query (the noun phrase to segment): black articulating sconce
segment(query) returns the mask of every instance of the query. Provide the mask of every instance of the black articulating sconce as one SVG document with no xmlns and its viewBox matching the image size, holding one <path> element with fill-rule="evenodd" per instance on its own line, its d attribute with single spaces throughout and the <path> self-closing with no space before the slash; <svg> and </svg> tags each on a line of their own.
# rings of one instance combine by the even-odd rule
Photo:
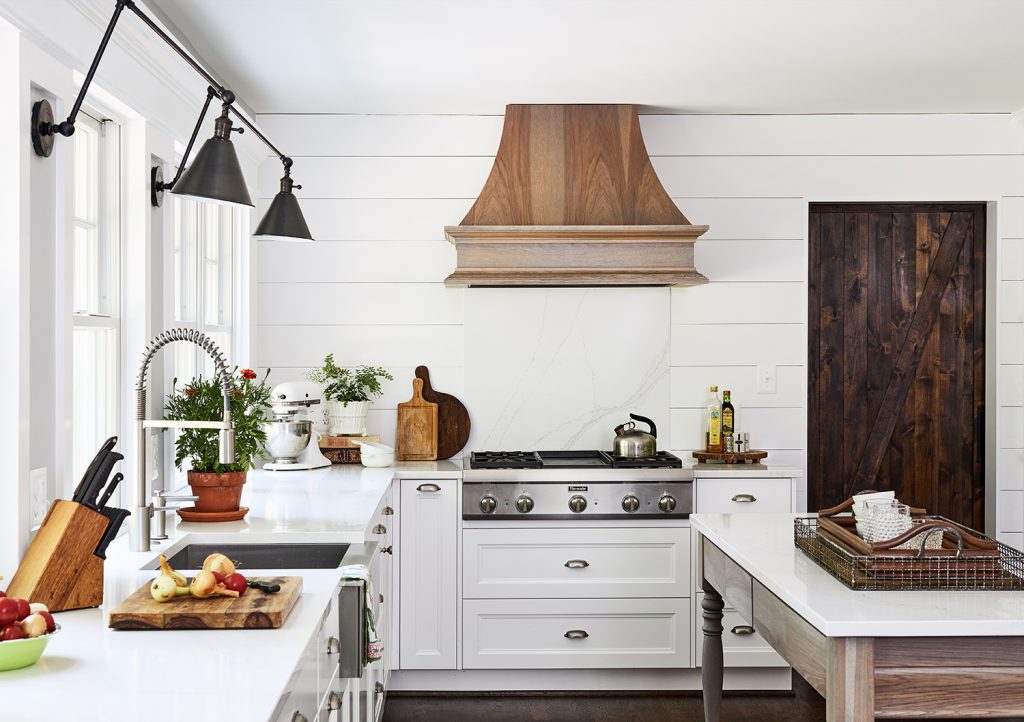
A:
<svg viewBox="0 0 1024 722">
<path fill-rule="evenodd" d="M 116 0 L 116 6 L 68 118 L 55 124 L 52 107 L 48 101 L 42 99 L 33 105 L 31 123 L 32 146 L 38 156 L 51 156 L 57 135 L 71 137 L 75 130 L 75 121 L 123 9 L 129 9 L 209 83 L 206 99 L 178 170 L 171 181 L 164 183 L 162 168 L 156 165 L 151 172 L 151 202 L 153 206 L 161 206 L 164 191 L 201 200 L 240 206 L 253 206 L 231 137 L 232 132 L 244 133 L 244 128 L 233 128 L 232 115 L 262 141 L 282 162 L 284 169 L 280 192 L 276 195 L 254 235 L 259 240 L 309 241 L 313 240 L 292 190 L 302 188 L 293 184 L 290 173 L 293 161 L 278 150 L 254 124 L 234 107 L 235 93 L 221 85 L 131 0 Z M 214 136 L 204 142 L 191 166 L 185 166 L 214 97 L 222 102 L 222 112 L 215 122 Z"/>
</svg>

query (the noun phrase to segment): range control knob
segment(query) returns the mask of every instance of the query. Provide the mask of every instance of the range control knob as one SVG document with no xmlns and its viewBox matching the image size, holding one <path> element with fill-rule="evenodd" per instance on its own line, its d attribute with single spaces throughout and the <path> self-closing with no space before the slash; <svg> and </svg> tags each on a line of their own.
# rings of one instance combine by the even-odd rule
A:
<svg viewBox="0 0 1024 722">
<path fill-rule="evenodd" d="M 587 508 L 587 502 L 586 498 L 580 495 L 574 495 L 569 499 L 568 506 L 573 513 L 581 513 Z"/>
<path fill-rule="evenodd" d="M 482 512 L 486 514 L 493 514 L 497 505 L 496 499 L 492 496 L 488 495 L 481 498 L 479 505 Z"/>
<path fill-rule="evenodd" d="M 621 506 L 623 510 L 629 513 L 634 513 L 639 509 L 640 503 L 638 497 L 634 495 L 627 495 L 622 500 Z"/>
<path fill-rule="evenodd" d="M 658 501 L 658 506 L 661 511 L 666 513 L 670 513 L 675 510 L 677 503 L 674 497 L 668 494 L 664 494 Z"/>
<path fill-rule="evenodd" d="M 529 496 L 524 494 L 518 497 L 515 504 L 517 509 L 520 513 L 529 513 L 534 507 L 534 500 Z"/>
</svg>

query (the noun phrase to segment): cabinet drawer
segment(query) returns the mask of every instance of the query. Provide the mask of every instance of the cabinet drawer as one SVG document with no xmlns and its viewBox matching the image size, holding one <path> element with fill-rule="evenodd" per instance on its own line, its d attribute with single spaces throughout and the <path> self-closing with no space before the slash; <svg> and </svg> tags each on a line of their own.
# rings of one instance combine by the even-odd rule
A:
<svg viewBox="0 0 1024 722">
<path fill-rule="evenodd" d="M 699 513 L 740 513 L 747 512 L 790 513 L 792 504 L 792 481 L 788 479 L 714 479 L 696 479 L 695 509 Z"/>
<path fill-rule="evenodd" d="M 729 667 L 783 667 L 788 665 L 757 632 L 745 633 L 750 627 L 740 614 L 733 610 L 725 610 L 722 622 L 724 631 L 722 638 L 724 666 Z M 696 662 L 700 667 L 704 635 L 700 632 L 701 622 L 698 611 L 696 650 Z M 697 598 L 699 604 L 700 594 Z"/>
<path fill-rule="evenodd" d="M 318 676 L 318 698 L 322 698 L 328 689 L 339 668 L 340 648 L 339 636 L 340 632 L 337 589 L 319 629 L 316 645 Z"/>
<path fill-rule="evenodd" d="M 470 669 L 680 668 L 689 666 L 691 612 L 690 599 L 631 599 L 533 600 L 466 600 L 463 605 L 463 667 Z"/>
<path fill-rule="evenodd" d="M 586 598 L 609 597 L 687 597 L 691 596 L 690 553 L 690 530 L 686 527 L 669 528 L 597 529 L 466 529 L 463 533 L 463 598 Z"/>
</svg>

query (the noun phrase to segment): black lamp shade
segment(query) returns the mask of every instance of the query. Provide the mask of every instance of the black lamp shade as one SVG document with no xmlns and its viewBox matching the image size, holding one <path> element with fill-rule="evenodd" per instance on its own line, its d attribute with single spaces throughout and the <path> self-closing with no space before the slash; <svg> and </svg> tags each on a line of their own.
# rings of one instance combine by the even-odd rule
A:
<svg viewBox="0 0 1024 722">
<path fill-rule="evenodd" d="M 308 228 L 296 197 L 291 191 L 282 189 L 274 198 L 269 208 L 259 224 L 254 234 L 256 240 L 265 241 L 275 240 L 282 241 L 310 241 L 314 240 Z"/>
<path fill-rule="evenodd" d="M 253 206 L 233 143 L 228 139 L 215 136 L 205 141 L 192 163 L 173 186 L 171 192 L 177 195 L 186 196 L 217 203 L 234 205 Z"/>
</svg>

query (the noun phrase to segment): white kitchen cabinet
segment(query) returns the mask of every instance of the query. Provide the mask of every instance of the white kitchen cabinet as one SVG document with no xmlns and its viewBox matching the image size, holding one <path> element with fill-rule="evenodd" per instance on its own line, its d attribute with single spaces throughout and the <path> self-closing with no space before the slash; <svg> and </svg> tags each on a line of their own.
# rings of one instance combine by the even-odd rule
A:
<svg viewBox="0 0 1024 722">
<path fill-rule="evenodd" d="M 465 669 L 571 669 L 676 668 L 689 666 L 691 632 L 689 599 L 668 598 L 662 599 L 531 599 L 469 600 L 464 601 L 464 646 L 463 665 Z"/>
<path fill-rule="evenodd" d="M 399 568 L 400 592 L 399 599 L 400 653 L 400 669 L 454 670 L 457 662 L 459 484 L 456 479 L 439 479 L 433 480 L 403 479 L 401 483 L 401 496 Z"/>
<path fill-rule="evenodd" d="M 316 722 L 319 717 L 321 687 L 319 677 L 320 638 L 324 628 L 323 618 L 305 648 L 301 658 L 293 673 L 287 688 L 280 700 L 271 718 L 275 722 Z"/>
<path fill-rule="evenodd" d="M 463 535 L 463 598 L 568 598 L 633 597 L 689 597 L 691 592 L 690 563 L 690 531 L 688 527 L 586 529 L 562 529 L 465 529 Z"/>
</svg>

